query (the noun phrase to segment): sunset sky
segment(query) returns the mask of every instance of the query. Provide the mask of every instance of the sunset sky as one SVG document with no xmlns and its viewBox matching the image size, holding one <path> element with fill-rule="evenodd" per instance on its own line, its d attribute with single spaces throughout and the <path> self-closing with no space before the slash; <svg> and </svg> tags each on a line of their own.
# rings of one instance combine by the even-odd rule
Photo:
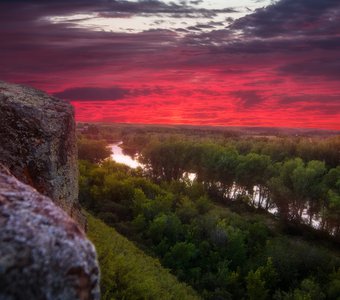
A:
<svg viewBox="0 0 340 300">
<path fill-rule="evenodd" d="M 39 0 L 31 1 L 9 0 L 0 2 L 0 80 L 31 85 L 58 97 L 71 101 L 75 108 L 77 121 L 124 122 L 135 123 L 243 126 L 269 126 L 336 129 L 340 130 L 340 0 L 334 0 L 172 0 L 129 0 Z"/>
</svg>

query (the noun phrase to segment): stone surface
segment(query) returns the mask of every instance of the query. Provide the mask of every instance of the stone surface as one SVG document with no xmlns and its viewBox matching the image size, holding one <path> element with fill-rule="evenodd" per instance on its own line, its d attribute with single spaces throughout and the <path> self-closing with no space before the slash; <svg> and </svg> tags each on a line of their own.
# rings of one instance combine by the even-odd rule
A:
<svg viewBox="0 0 340 300">
<path fill-rule="evenodd" d="M 93 246 L 86 238 L 83 232 L 74 221 L 60 208 L 55 205 L 52 200 L 40 194 L 31 187 L 22 183 L 8 173 L 5 168 L 1 167 L 0 176 L 0 300 L 24 300 L 33 299 L 38 300 L 42 299 L 47 300 L 84 300 L 99 299 L 99 292 L 98 283 L 99 277 L 95 251 Z"/>
<path fill-rule="evenodd" d="M 32 88 L 0 82 L 0 160 L 10 171 L 18 179 L 32 186 L 41 193 L 51 198 L 57 205 L 61 207 L 72 216 L 84 227 L 85 219 L 80 212 L 78 201 L 78 176 L 74 113 L 71 105 L 59 99 L 49 96 L 42 92 Z"/>
</svg>

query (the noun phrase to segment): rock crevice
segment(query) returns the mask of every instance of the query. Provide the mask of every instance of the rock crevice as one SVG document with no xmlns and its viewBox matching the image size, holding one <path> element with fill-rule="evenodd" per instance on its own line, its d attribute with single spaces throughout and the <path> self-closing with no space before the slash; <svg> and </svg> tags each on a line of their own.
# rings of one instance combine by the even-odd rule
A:
<svg viewBox="0 0 340 300">
<path fill-rule="evenodd" d="M 77 219 L 81 226 L 85 227 L 85 218 L 80 214 L 78 202 L 78 175 L 74 112 L 71 105 L 59 99 L 49 96 L 42 92 L 32 88 L 0 82 L 0 163 L 4 164 L 16 178 L 38 190 L 42 194 L 51 198 L 55 203 Z"/>
</svg>

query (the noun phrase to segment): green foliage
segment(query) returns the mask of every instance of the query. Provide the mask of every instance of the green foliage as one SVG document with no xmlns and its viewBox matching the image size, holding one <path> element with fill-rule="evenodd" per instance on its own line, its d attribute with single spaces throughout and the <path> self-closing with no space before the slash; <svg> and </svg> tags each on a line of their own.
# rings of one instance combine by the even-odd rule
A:
<svg viewBox="0 0 340 300">
<path fill-rule="evenodd" d="M 328 299 L 336 299 L 338 300 L 340 296 L 340 268 L 338 268 L 338 270 L 333 272 L 330 276 L 327 290 Z"/>
<path fill-rule="evenodd" d="M 166 265 L 171 266 L 171 269 L 177 270 L 182 269 L 188 268 L 191 266 L 194 259 L 197 255 L 198 251 L 197 251 L 195 246 L 193 243 L 185 242 L 177 242 L 175 245 L 170 248 L 168 253 L 164 256 L 164 261 Z"/>
<path fill-rule="evenodd" d="M 250 153 L 245 156 L 240 156 L 240 161 L 236 169 L 236 174 L 237 182 L 241 185 L 245 186 L 248 191 L 251 191 L 255 185 L 262 184 L 266 184 L 266 182 L 270 177 L 270 169 L 271 161 L 269 156 L 261 155 L 254 153 Z"/>
<path fill-rule="evenodd" d="M 184 174 L 195 173 L 196 178 L 195 182 L 200 183 L 208 195 L 216 201 L 224 204 L 236 199 L 256 208 L 268 210 L 277 208 L 279 217 L 284 221 L 312 226 L 317 220 L 321 218 L 320 230 L 332 235 L 340 239 L 340 220 L 338 200 L 340 193 L 340 172 L 339 165 L 340 137 L 324 138 L 309 136 L 305 137 L 281 136 L 276 133 L 270 136 L 252 137 L 241 137 L 237 134 L 231 136 L 217 130 L 207 131 L 201 128 L 191 130 L 187 129 L 123 126 L 112 127 L 108 126 L 84 126 L 82 136 L 97 137 L 94 141 L 82 137 L 79 141 L 79 149 L 80 157 L 94 162 L 102 160 L 106 156 L 97 157 L 103 150 L 107 152 L 100 139 L 109 134 L 113 135 L 124 140 L 123 147 L 133 153 L 140 152 L 140 158 L 146 167 L 144 171 L 157 183 L 167 181 L 169 185 L 173 182 L 185 181 Z M 187 178 L 186 183 L 191 184 Z"/>
<path fill-rule="evenodd" d="M 107 143 L 105 141 L 101 140 L 93 140 L 82 138 L 78 140 L 78 144 L 77 142 L 78 150 L 78 155 L 79 159 L 83 160 L 87 160 L 93 163 L 97 163 L 109 157 L 111 153 L 111 150 L 107 147 Z"/>
<path fill-rule="evenodd" d="M 95 245 L 97 250 L 101 272 L 101 291 L 103 300 L 120 299 L 189 299 L 201 299 L 191 288 L 184 284 L 177 281 L 176 278 L 160 265 L 159 261 L 146 255 L 131 242 L 117 233 L 114 229 L 107 226 L 103 223 L 90 215 L 87 215 L 88 219 L 88 236 Z"/>
<path fill-rule="evenodd" d="M 325 251 L 301 241 L 296 241 L 280 235 L 269 228 L 265 218 L 244 216 L 231 212 L 221 204 L 217 206 L 207 194 L 203 184 L 198 183 L 190 184 L 178 180 L 157 185 L 149 179 L 130 169 L 113 162 L 107 161 L 98 166 L 85 162 L 80 162 L 80 199 L 82 203 L 103 220 L 137 243 L 151 254 L 159 258 L 163 266 L 169 268 L 178 279 L 192 285 L 204 299 L 271 299 L 275 296 L 278 300 L 287 297 L 307 297 L 305 293 L 317 294 L 317 284 L 322 290 L 328 290 L 327 295 L 335 295 L 338 287 L 338 277 L 332 275 L 339 264 L 338 260 Z M 118 298 L 125 295 L 126 299 L 134 299 L 133 293 L 146 293 L 139 283 L 134 282 L 134 277 L 126 276 L 123 261 L 106 256 L 104 269 L 117 267 L 117 276 L 105 275 L 105 294 Z M 292 161 L 288 161 L 277 179 L 283 181 L 286 188 L 296 189 L 291 178 L 292 174 L 297 169 L 312 179 L 324 173 L 323 164 L 305 164 L 299 159 Z M 135 285 L 130 294 L 125 290 L 128 284 Z M 127 264 L 129 268 L 135 259 L 131 258 Z M 311 277 L 315 286 L 308 281 L 301 283 Z M 116 286 L 125 287 L 118 292 Z M 110 266 L 110 260 L 114 260 L 114 266 Z"/>
<path fill-rule="evenodd" d="M 161 143 L 152 145 L 143 152 L 142 157 L 142 161 L 149 169 L 152 165 L 152 173 L 155 179 L 164 179 L 169 181 L 173 179 L 177 180 L 181 178 L 184 171 L 190 159 L 187 149 L 188 144 L 181 142 L 170 142 L 166 143 Z"/>
<path fill-rule="evenodd" d="M 249 299 L 253 300 L 260 299 L 264 299 L 262 300 L 268 299 L 269 294 L 275 290 L 277 286 L 278 280 L 278 275 L 273 265 L 271 257 L 268 257 L 266 265 L 258 267 L 256 271 L 250 271 L 246 278 L 247 288 L 247 292 Z"/>
<path fill-rule="evenodd" d="M 162 240 L 162 239 L 166 238 L 168 242 L 172 244 L 176 242 L 179 238 L 181 234 L 182 228 L 181 223 L 178 217 L 174 214 L 160 214 L 154 218 L 150 223 L 148 231 L 148 235 L 152 240 L 154 244 L 159 244 Z"/>
<path fill-rule="evenodd" d="M 182 180 L 185 184 L 184 174 L 196 173 L 195 183 L 200 183 L 209 196 L 216 201 L 223 203 L 235 199 L 257 208 L 267 210 L 277 206 L 279 217 L 285 221 L 293 221 L 297 223 L 312 225 L 313 219 L 324 218 L 321 230 L 331 233 L 335 232 L 335 236 L 340 236 L 339 212 L 337 202 L 337 195 L 340 195 L 340 167 L 328 170 L 324 161 L 316 160 L 305 161 L 298 157 L 287 158 L 281 162 L 274 162 L 270 155 L 265 155 L 257 146 L 251 147 L 246 151 L 257 151 L 261 153 L 251 152 L 240 155 L 233 145 L 222 146 L 210 142 L 200 143 L 195 143 L 183 140 L 171 140 L 164 142 L 154 142 L 146 145 L 142 154 L 142 158 L 147 167 L 148 174 L 157 182 L 166 181 L 175 188 L 177 193 L 181 187 L 173 183 Z M 292 148 L 288 152 L 297 152 L 291 143 Z M 189 180 L 188 184 L 192 184 Z"/>
<path fill-rule="evenodd" d="M 174 130 L 122 127 L 120 132 L 114 132 L 111 136 L 124 139 L 124 148 L 133 154 L 139 151 L 146 169 L 137 171 L 96 156 L 97 149 L 82 145 L 84 161 L 80 161 L 80 201 L 88 210 L 136 243 L 149 254 L 158 258 L 178 279 L 192 285 L 204 299 L 337 299 L 340 290 L 339 259 L 324 249 L 307 243 L 300 237 L 295 238 L 283 235 L 277 221 L 264 215 L 262 211 L 277 208 L 282 223 L 300 228 L 304 225 L 311 225 L 314 218 L 320 218 L 320 231 L 331 233 L 334 238 L 340 238 L 340 171 L 339 160 L 340 138 L 322 139 L 284 137 L 236 138 L 210 131 L 209 137 L 198 130 L 189 134 Z M 172 291 L 168 277 L 160 271 L 157 277 L 140 259 L 142 252 L 126 251 L 108 237 L 119 235 L 110 231 L 98 238 L 97 243 L 102 243 L 100 260 L 103 267 L 103 288 L 105 299 L 190 299 L 177 285 Z M 98 127 L 90 130 L 89 135 L 98 139 L 111 134 L 108 129 L 102 130 Z M 197 178 L 192 182 L 183 175 L 195 172 Z M 138 280 L 144 276 L 144 269 L 147 275 L 145 280 Z M 161 267 L 156 262 L 156 269 Z"/>
<path fill-rule="evenodd" d="M 275 298 L 277 300 L 322 300 L 326 299 L 326 295 L 324 293 L 321 289 L 319 285 L 314 279 L 310 278 L 306 278 L 301 282 L 300 286 L 292 291 L 288 292 L 280 292 L 276 293 Z M 329 298 L 332 299 L 334 298 Z"/>
<path fill-rule="evenodd" d="M 261 272 L 258 270 L 254 271 L 256 272 L 252 271 L 249 272 L 247 278 L 246 276 L 247 288 L 247 294 L 249 299 L 252 300 L 264 300 L 268 299 L 268 291 L 265 287 L 266 282 L 262 279 Z"/>
<path fill-rule="evenodd" d="M 302 300 L 306 299 L 311 300 L 321 300 L 325 299 L 325 295 L 322 291 L 318 283 L 316 283 L 313 279 L 307 278 L 302 281 L 300 287 L 294 291 L 294 298 L 297 300 Z"/>
</svg>

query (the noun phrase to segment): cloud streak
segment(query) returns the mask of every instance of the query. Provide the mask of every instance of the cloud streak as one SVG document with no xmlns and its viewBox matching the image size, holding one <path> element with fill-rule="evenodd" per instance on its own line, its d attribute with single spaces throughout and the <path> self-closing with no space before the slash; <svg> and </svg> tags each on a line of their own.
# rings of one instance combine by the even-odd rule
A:
<svg viewBox="0 0 340 300">
<path fill-rule="evenodd" d="M 73 101 L 75 105 L 78 119 L 107 120 L 123 122 L 163 122 L 197 124 L 203 123 L 223 125 L 302 126 L 340 129 L 339 119 L 340 35 L 340 6 L 338 1 L 294 0 L 281 0 L 231 21 L 217 20 L 206 20 L 221 14 L 236 13 L 233 8 L 199 8 L 197 0 L 186 3 L 151 0 L 137 1 L 53 1 L 0 1 L 0 39 L 5 42 L 0 47 L 0 79 L 33 85 L 59 97 Z M 123 16 L 138 25 L 139 17 L 151 17 L 154 28 L 140 32 L 95 30 L 78 25 L 79 20 L 94 13 L 100 15 L 107 23 Z M 166 15 L 178 23 L 181 18 L 194 18 L 196 23 L 192 26 L 183 20 L 182 28 L 170 28 L 167 19 L 154 17 Z M 51 22 L 53 16 L 65 17 L 65 21 Z M 105 105 L 97 106 L 90 101 L 102 101 Z M 90 114 L 91 108 L 95 113 L 93 119 Z"/>
<path fill-rule="evenodd" d="M 88 87 L 77 87 L 73 88 L 70 88 L 60 92 L 54 93 L 54 96 L 68 100 L 80 100 L 84 101 L 103 100 L 117 100 L 124 99 L 129 94 L 129 90 L 117 87 L 104 88 Z"/>
</svg>

